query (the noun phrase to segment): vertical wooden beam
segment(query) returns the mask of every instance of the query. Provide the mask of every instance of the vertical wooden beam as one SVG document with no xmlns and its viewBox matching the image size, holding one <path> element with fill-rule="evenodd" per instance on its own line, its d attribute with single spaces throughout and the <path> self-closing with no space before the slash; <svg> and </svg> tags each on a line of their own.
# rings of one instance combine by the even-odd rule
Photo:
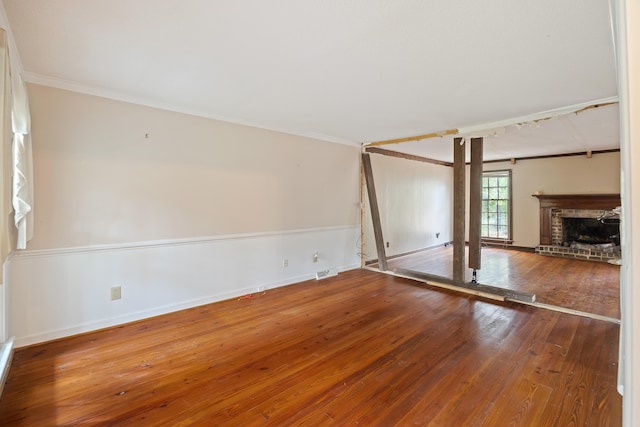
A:
<svg viewBox="0 0 640 427">
<path fill-rule="evenodd" d="M 360 249 L 360 254 L 361 268 L 364 268 L 366 265 L 366 254 L 365 231 L 365 218 L 366 214 L 365 197 L 366 186 L 364 168 L 363 162 L 362 161 L 360 172 Z"/>
<path fill-rule="evenodd" d="M 470 186 L 469 239 L 469 268 L 476 270 L 481 269 L 481 221 L 482 199 L 483 146 L 483 138 L 471 138 Z"/>
<path fill-rule="evenodd" d="M 378 206 L 370 158 L 369 153 L 362 153 L 362 160 L 364 173 L 366 182 L 369 201 L 377 250 L 379 268 L 382 272 L 387 270 L 387 262 L 385 250 L 385 243 L 383 238 L 382 229 Z"/>
<path fill-rule="evenodd" d="M 466 155 L 465 150 L 465 142 L 463 138 L 457 137 L 454 140 L 454 181 L 454 210 L 453 224 L 454 228 L 453 233 L 453 280 L 457 282 L 464 282 L 465 274 L 465 166 Z"/>
</svg>

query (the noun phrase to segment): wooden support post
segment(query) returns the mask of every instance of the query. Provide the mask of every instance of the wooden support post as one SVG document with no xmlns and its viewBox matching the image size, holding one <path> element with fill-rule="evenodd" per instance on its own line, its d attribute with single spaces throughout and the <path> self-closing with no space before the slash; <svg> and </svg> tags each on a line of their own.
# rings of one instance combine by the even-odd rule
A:
<svg viewBox="0 0 640 427">
<path fill-rule="evenodd" d="M 469 240 L 469 268 L 476 270 L 481 269 L 481 222 L 482 198 L 483 138 L 471 138 L 471 145 L 470 184 Z"/>
<path fill-rule="evenodd" d="M 466 157 L 465 148 L 465 142 L 463 138 L 457 137 L 454 140 L 454 182 L 453 237 L 453 280 L 456 282 L 464 282 L 465 276 L 465 166 Z"/>
<path fill-rule="evenodd" d="M 371 213 L 378 257 L 378 264 L 381 271 L 387 271 L 387 262 L 385 250 L 385 243 L 383 238 L 382 229 L 378 206 L 370 158 L 370 154 L 363 152 L 362 157 L 363 169 L 365 177 Z"/>
</svg>

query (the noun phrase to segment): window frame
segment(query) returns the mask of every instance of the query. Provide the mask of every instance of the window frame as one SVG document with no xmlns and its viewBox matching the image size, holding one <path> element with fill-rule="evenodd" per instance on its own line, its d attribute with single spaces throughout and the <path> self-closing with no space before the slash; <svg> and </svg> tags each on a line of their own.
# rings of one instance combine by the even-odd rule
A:
<svg viewBox="0 0 640 427">
<path fill-rule="evenodd" d="M 482 176 L 482 182 L 481 197 L 482 201 L 481 208 L 481 215 L 480 228 L 481 240 L 486 243 L 513 244 L 513 205 L 512 201 L 513 187 L 512 170 L 510 169 L 501 170 L 483 171 Z M 508 190 L 507 194 L 508 200 L 507 214 L 508 228 L 507 226 L 508 234 L 507 238 L 484 236 L 482 232 L 483 224 L 487 224 L 484 220 L 484 209 L 483 209 L 485 201 L 490 200 L 506 200 L 503 198 L 493 199 L 485 198 L 483 197 L 485 187 L 485 179 L 491 177 L 508 177 Z"/>
</svg>

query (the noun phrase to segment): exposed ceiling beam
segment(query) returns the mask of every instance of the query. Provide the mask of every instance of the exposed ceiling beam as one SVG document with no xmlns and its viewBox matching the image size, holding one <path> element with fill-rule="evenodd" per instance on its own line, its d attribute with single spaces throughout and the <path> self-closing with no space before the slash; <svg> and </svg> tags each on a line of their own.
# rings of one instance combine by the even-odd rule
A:
<svg viewBox="0 0 640 427">
<path fill-rule="evenodd" d="M 366 147 L 380 146 L 385 145 L 396 144 L 404 142 L 417 141 L 424 139 L 439 137 L 450 135 L 455 135 L 459 134 L 459 129 L 451 129 L 448 130 L 437 132 L 396 139 L 379 141 L 370 143 L 363 145 Z"/>
<path fill-rule="evenodd" d="M 455 135 L 479 137 L 484 137 L 494 134 L 501 129 L 510 126 L 521 126 L 529 124 L 533 124 L 567 114 L 576 114 L 590 109 L 602 107 L 618 103 L 618 96 L 568 106 L 546 111 L 489 123 L 478 125 L 446 130 L 413 136 L 387 140 L 378 141 L 364 144 L 364 147 L 370 147 L 397 144 L 405 142 L 417 141 L 450 135 Z"/>
</svg>

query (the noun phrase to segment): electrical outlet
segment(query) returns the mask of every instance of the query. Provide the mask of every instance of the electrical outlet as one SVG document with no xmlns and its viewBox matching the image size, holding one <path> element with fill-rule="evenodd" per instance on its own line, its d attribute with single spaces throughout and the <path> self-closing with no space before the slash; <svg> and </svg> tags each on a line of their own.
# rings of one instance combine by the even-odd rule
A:
<svg viewBox="0 0 640 427">
<path fill-rule="evenodd" d="M 112 287 L 110 291 L 111 299 L 112 300 L 117 300 L 121 299 L 121 286 L 115 286 L 117 287 Z"/>
<path fill-rule="evenodd" d="M 283 268 L 289 267 L 288 266 L 288 259 L 284 258 L 286 259 L 283 259 Z"/>
<path fill-rule="evenodd" d="M 315 263 L 319 262 L 318 261 L 319 256 L 317 252 L 313 254 L 313 262 Z"/>
<path fill-rule="evenodd" d="M 436 234 L 436 238 L 439 238 L 440 234 L 440 232 L 437 232 Z"/>
<path fill-rule="evenodd" d="M 389 243 L 387 240 L 386 245 L 386 247 L 389 248 Z"/>
</svg>

